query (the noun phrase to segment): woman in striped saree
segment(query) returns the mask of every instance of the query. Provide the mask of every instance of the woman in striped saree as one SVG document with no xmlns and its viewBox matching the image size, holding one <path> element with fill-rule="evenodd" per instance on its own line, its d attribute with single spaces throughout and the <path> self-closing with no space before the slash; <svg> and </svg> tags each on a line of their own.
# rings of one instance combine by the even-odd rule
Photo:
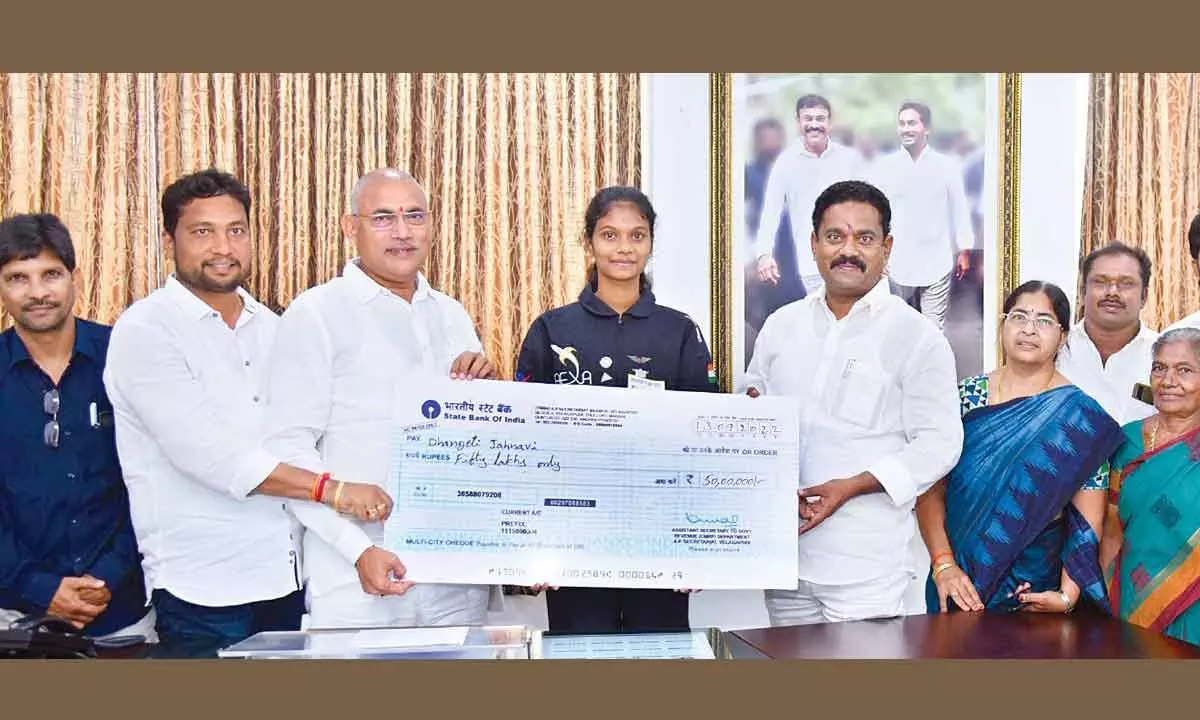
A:
<svg viewBox="0 0 1200 720">
<path fill-rule="evenodd" d="M 1124 426 L 1124 442 L 1112 459 L 1109 517 L 1101 552 L 1113 614 L 1127 621 L 1200 646 L 1200 434 L 1200 329 L 1183 328 L 1166 332 L 1154 343 L 1151 385 L 1156 415 Z"/>
<path fill-rule="evenodd" d="M 918 500 L 916 514 L 932 562 L 927 588 L 927 610 L 932 613 L 962 610 L 1070 612 L 1083 597 L 1102 608 L 1107 605 L 1097 550 L 1106 507 L 1107 458 L 1120 442 L 1120 428 L 1098 403 L 1055 370 L 1055 356 L 1064 343 L 1070 323 L 1070 304 L 1060 287 L 1032 280 L 1015 289 L 1004 302 L 1001 341 L 1007 362 L 992 373 L 962 380 L 959 388 L 964 430 L 963 452 L 954 470 Z"/>
</svg>

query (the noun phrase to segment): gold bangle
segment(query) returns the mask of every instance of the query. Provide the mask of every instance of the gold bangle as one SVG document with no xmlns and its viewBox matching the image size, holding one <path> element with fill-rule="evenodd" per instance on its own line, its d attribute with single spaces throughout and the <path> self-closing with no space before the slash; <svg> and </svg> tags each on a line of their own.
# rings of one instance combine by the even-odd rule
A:
<svg viewBox="0 0 1200 720">
<path fill-rule="evenodd" d="M 333 502 L 333 508 L 336 512 L 341 513 L 340 504 L 340 497 L 343 487 L 343 481 L 338 481 L 338 485 L 335 491 Z"/>
<path fill-rule="evenodd" d="M 945 552 L 941 552 L 936 555 L 932 558 L 932 563 L 934 566 L 941 565 L 937 561 L 943 558 L 949 558 L 952 563 L 954 559 L 954 553 L 947 551 Z"/>
<path fill-rule="evenodd" d="M 951 562 L 947 562 L 938 565 L 932 570 L 931 578 L 935 579 L 941 573 L 950 568 L 955 567 L 955 563 Z"/>
</svg>

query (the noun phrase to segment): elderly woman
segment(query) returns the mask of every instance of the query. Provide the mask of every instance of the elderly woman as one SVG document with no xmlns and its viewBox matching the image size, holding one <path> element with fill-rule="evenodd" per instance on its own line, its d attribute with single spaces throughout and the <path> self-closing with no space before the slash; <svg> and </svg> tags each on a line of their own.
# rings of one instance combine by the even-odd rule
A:
<svg viewBox="0 0 1200 720">
<path fill-rule="evenodd" d="M 1050 283 L 1032 280 L 1015 289 L 1004 302 L 1001 335 L 1005 363 L 990 374 L 962 379 L 959 391 L 964 430 L 963 454 L 953 470 L 917 501 L 917 517 L 932 561 L 927 590 L 928 612 L 964 610 L 1070 612 L 1084 596 L 1101 609 L 1107 606 L 1098 550 L 1105 513 L 1108 479 L 1107 458 L 1120 443 L 1120 427 L 1093 399 L 1056 371 L 1055 358 L 1065 341 L 1070 323 L 1070 303 L 1061 289 Z"/>
<path fill-rule="evenodd" d="M 1200 329 L 1180 328 L 1163 333 L 1152 346 L 1151 386 L 1156 415 L 1124 426 L 1125 441 L 1112 458 L 1109 516 L 1101 549 L 1112 613 L 1127 621 L 1193 644 L 1200 644 L 1200 433 Z"/>
</svg>

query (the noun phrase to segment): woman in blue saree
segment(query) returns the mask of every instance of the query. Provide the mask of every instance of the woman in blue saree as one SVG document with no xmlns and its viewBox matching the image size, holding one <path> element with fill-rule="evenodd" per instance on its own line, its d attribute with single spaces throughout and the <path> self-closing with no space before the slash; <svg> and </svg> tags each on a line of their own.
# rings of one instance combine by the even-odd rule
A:
<svg viewBox="0 0 1200 720">
<path fill-rule="evenodd" d="M 929 613 L 961 610 L 1070 612 L 1083 597 L 1103 609 L 1108 603 L 1097 555 L 1107 503 L 1108 457 L 1121 441 L 1121 429 L 1097 402 L 1056 371 L 1055 358 L 1066 339 L 1070 321 L 1069 301 L 1059 286 L 1032 280 L 1015 289 L 1004 302 L 1001 338 L 1005 363 L 991 373 L 961 380 L 959 389 L 964 428 L 963 454 L 953 471 L 918 500 L 917 512 L 921 533 L 932 559 L 926 597 Z"/>
</svg>

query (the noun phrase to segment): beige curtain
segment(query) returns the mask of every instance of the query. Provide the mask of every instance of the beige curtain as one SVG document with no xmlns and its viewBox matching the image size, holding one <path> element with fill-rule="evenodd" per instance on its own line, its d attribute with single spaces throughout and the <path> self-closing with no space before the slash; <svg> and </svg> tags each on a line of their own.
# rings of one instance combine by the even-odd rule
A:
<svg viewBox="0 0 1200 720">
<path fill-rule="evenodd" d="M 150 171 L 154 166 L 151 127 L 148 118 L 153 111 L 152 76 L 121 74 L 87 75 L 76 74 L 0 75 L 0 213 L 49 212 L 59 215 L 73 234 L 80 277 L 78 310 L 86 316 L 109 321 L 134 297 L 140 297 L 161 281 L 159 255 L 148 251 L 147 238 L 154 233 L 155 221 L 150 209 L 156 180 Z M 2 317 L 5 327 L 11 319 Z"/>
<path fill-rule="evenodd" d="M 1085 253 L 1115 239 L 1144 249 L 1152 260 L 1154 270 L 1143 320 L 1157 330 L 1200 308 L 1200 280 L 1190 259 L 1186 237 L 1188 226 L 1200 207 L 1200 86 L 1195 73 L 1149 73 L 1145 74 L 1093 74 L 1090 114 L 1090 153 L 1087 159 L 1082 245 Z"/>
<path fill-rule="evenodd" d="M 128 304 L 161 284 L 171 269 L 160 244 L 162 188 L 182 174 L 213 165 L 237 174 L 252 188 L 258 255 L 249 289 L 264 303 L 281 310 L 302 290 L 335 276 L 353 251 L 337 228 L 353 182 L 364 172 L 385 164 L 408 170 L 429 190 L 435 246 L 426 272 L 433 285 L 462 301 L 475 320 L 485 347 L 508 377 L 521 340 L 533 319 L 546 309 L 572 300 L 583 282 L 582 216 L 589 197 L 604 184 L 638 184 L 640 160 L 640 94 L 637 74 L 0 74 L 0 213 L 44 211 L 62 215 L 77 243 L 83 285 L 78 311 L 84 316 L 111 323 Z"/>
</svg>

